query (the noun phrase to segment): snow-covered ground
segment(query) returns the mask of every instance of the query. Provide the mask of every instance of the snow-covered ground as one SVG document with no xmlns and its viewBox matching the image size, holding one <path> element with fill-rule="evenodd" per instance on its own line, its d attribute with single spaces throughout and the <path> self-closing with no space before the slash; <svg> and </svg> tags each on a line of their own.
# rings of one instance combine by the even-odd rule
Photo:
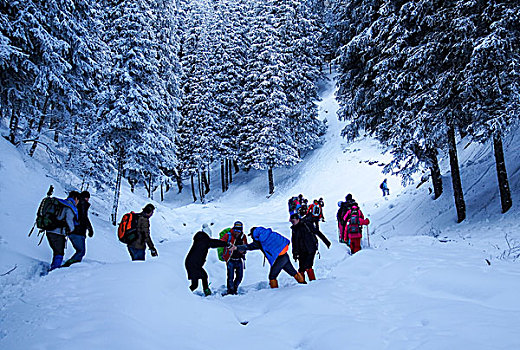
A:
<svg viewBox="0 0 520 350">
<path fill-rule="evenodd" d="M 56 186 L 56 196 L 63 196 L 70 187 L 69 180 L 56 181 L 57 174 L 47 177 L 52 164 L 27 158 L 2 138 L 0 145 L 0 349 L 351 349 L 520 349 L 520 265 L 507 256 L 506 233 L 513 245 L 519 246 L 520 142 L 515 134 L 507 138 L 505 148 L 514 204 L 509 213 L 501 214 L 491 146 L 461 143 L 459 154 L 468 213 L 466 222 L 457 225 L 446 158 L 443 162 L 444 194 L 434 202 L 430 197 L 427 183 L 418 188 L 414 184 L 403 189 L 398 178 L 381 174 L 381 166 L 388 158 L 375 140 L 363 139 L 349 145 L 339 136 L 342 125 L 335 117 L 337 106 L 330 83 L 320 103 L 320 116 L 327 119 L 329 128 L 324 145 L 306 156 L 302 163 L 292 168 L 275 170 L 276 193 L 267 199 L 267 176 L 265 172 L 238 173 L 228 193 L 220 194 L 217 174 L 207 204 L 189 203 L 189 188 L 181 195 L 169 191 L 164 202 L 154 202 L 158 209 L 151 220 L 153 237 L 159 252 L 159 258 L 148 257 L 146 262 L 130 262 L 126 247 L 117 241 L 114 227 L 109 224 L 111 193 L 93 192 L 91 216 L 96 235 L 87 241 L 87 256 L 82 263 L 47 274 L 43 273 L 52 256 L 46 240 L 39 247 L 37 237 L 27 235 L 34 221 L 36 209 L 50 184 Z M 225 265 L 217 259 L 216 251 L 210 251 L 206 265 L 214 295 L 206 298 L 190 292 L 184 268 L 184 260 L 194 234 L 204 222 L 212 224 L 213 236 L 236 220 L 244 221 L 246 231 L 253 226 L 267 226 L 290 238 L 287 208 L 287 198 L 300 193 L 310 199 L 324 197 L 326 222 L 320 227 L 333 243 L 331 250 L 320 245 L 320 258 L 314 261 L 318 280 L 302 286 L 282 272 L 279 290 L 268 289 L 267 270 L 260 252 L 248 252 L 245 274 L 238 296 L 221 296 L 225 283 Z M 345 246 L 337 243 L 336 204 L 351 192 L 370 220 L 370 246 L 353 256 L 349 255 Z M 121 213 L 142 208 L 148 201 L 139 191 L 134 195 L 125 186 L 121 199 Z M 378 183 L 387 178 L 392 196 L 382 199 Z M 71 257 L 73 248 L 68 248 L 65 257 Z"/>
</svg>

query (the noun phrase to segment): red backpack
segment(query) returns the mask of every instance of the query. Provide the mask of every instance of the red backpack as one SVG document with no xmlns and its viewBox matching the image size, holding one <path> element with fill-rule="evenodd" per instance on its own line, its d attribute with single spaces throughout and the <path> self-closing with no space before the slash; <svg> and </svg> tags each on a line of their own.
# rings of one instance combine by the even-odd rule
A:
<svg viewBox="0 0 520 350">
<path fill-rule="evenodd" d="M 138 236 L 137 227 L 137 223 L 139 216 L 139 214 L 132 212 L 123 215 L 118 227 L 118 237 L 121 242 L 126 244 L 130 244 L 137 240 Z"/>
</svg>

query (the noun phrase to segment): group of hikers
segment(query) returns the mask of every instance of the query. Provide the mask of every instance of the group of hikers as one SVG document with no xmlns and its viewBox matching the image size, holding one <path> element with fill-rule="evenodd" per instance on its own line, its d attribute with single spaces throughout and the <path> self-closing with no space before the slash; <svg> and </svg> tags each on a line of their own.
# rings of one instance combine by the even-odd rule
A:
<svg viewBox="0 0 520 350">
<path fill-rule="evenodd" d="M 289 201 L 289 220 L 291 224 L 291 240 L 269 228 L 259 226 L 250 228 L 248 236 L 244 232 L 244 224 L 240 221 L 236 221 L 233 226 L 222 231 L 219 238 L 211 238 L 211 228 L 205 223 L 201 230 L 194 234 L 192 245 L 186 257 L 185 262 L 188 278 L 191 282 L 190 290 L 195 292 L 201 279 L 204 295 L 212 295 L 204 265 L 210 248 L 221 248 L 220 258 L 226 263 L 227 277 L 226 294 L 238 294 L 238 289 L 243 277 L 246 251 L 261 250 L 271 267 L 268 276 L 270 288 L 278 288 L 277 278 L 283 269 L 300 284 L 306 284 L 305 273 L 310 281 L 315 280 L 316 276 L 313 267 L 316 254 L 318 250 L 318 238 L 330 249 L 331 243 L 319 228 L 319 220 L 324 221 L 323 211 L 324 203 L 322 198 L 316 200 L 309 206 L 301 194 L 297 197 L 292 197 Z M 71 265 L 82 261 L 86 251 L 85 244 L 87 232 L 89 237 L 93 237 L 93 228 L 88 216 L 90 193 L 86 191 L 80 192 L 72 191 L 65 200 L 47 196 L 40 205 L 35 225 L 46 235 L 53 254 L 50 270 Z M 150 235 L 150 220 L 155 210 L 154 204 L 147 204 L 140 213 L 129 213 L 124 215 L 118 229 L 118 235 L 121 242 L 125 243 L 132 261 L 145 260 L 147 246 L 153 257 L 159 256 Z M 361 249 L 362 225 L 369 225 L 369 220 L 365 218 L 356 201 L 348 194 L 344 201 L 338 203 L 339 208 L 337 214 L 339 237 L 339 242 L 348 244 L 353 255 Z M 74 255 L 63 264 L 64 253 L 67 237 L 71 242 L 75 250 Z M 293 265 L 289 257 L 289 247 L 292 243 L 292 258 L 298 263 L 298 270 Z M 251 239 L 249 243 L 247 236 Z"/>
</svg>

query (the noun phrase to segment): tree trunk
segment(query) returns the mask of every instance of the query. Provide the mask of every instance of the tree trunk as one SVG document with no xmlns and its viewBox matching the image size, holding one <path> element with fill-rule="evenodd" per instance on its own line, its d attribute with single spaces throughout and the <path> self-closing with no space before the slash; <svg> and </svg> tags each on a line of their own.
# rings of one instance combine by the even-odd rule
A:
<svg viewBox="0 0 520 350">
<path fill-rule="evenodd" d="M 151 171 L 149 175 L 148 188 L 148 198 L 153 199 L 153 177 Z"/>
<path fill-rule="evenodd" d="M 225 170 L 225 163 L 224 159 L 221 159 L 221 178 L 222 192 L 224 192 L 226 191 L 226 187 Z"/>
<path fill-rule="evenodd" d="M 165 182 L 161 181 L 160 189 L 160 193 L 161 197 L 159 198 L 161 198 L 161 202 L 164 201 L 164 197 L 163 184 Z"/>
<path fill-rule="evenodd" d="M 204 192 L 202 187 L 202 183 L 200 170 L 197 172 L 198 176 L 198 185 L 199 195 L 201 203 L 204 203 Z"/>
<path fill-rule="evenodd" d="M 175 174 L 174 174 L 176 181 L 176 183 L 178 187 L 178 192 L 179 194 L 182 193 L 183 188 L 182 177 L 182 172 L 175 170 Z"/>
<path fill-rule="evenodd" d="M 208 178 L 207 180 L 206 170 L 205 172 L 203 169 L 201 178 L 203 187 L 202 189 L 204 193 L 204 196 L 208 193 L 210 192 L 210 188 Z"/>
<path fill-rule="evenodd" d="M 118 162 L 118 169 L 114 194 L 114 199 L 112 213 L 112 223 L 115 227 L 117 223 L 117 217 L 118 205 L 120 193 L 122 177 L 123 169 L 123 155 L 121 150 L 120 152 Z"/>
<path fill-rule="evenodd" d="M 18 128 L 19 122 L 19 115 L 16 110 L 17 109 L 13 108 L 9 127 L 10 132 L 9 133 L 8 140 L 14 145 L 16 142 L 16 133 Z"/>
<path fill-rule="evenodd" d="M 229 183 L 230 185 L 233 181 L 232 168 L 232 161 L 230 160 L 228 160 L 228 169 L 229 179 Z"/>
<path fill-rule="evenodd" d="M 460 175 L 456 145 L 455 132 L 454 128 L 453 121 L 448 121 L 448 142 L 450 162 L 451 173 L 453 189 L 457 214 L 457 222 L 459 223 L 465 220 L 466 216 L 466 210 L 463 192 Z"/>
<path fill-rule="evenodd" d="M 269 191 L 269 195 L 273 194 L 275 189 L 274 182 L 273 171 L 272 167 L 269 167 L 268 169 L 268 173 Z"/>
<path fill-rule="evenodd" d="M 197 200 L 197 197 L 195 192 L 194 179 L 194 175 L 193 173 L 190 175 L 191 181 L 192 194 L 194 202 L 198 201 Z"/>
<path fill-rule="evenodd" d="M 226 158 L 225 161 L 225 178 L 226 192 L 229 188 L 229 159 Z"/>
<path fill-rule="evenodd" d="M 427 151 L 430 162 L 430 169 L 431 175 L 434 191 L 434 200 L 440 197 L 443 191 L 443 186 L 441 173 L 438 161 L 437 154 L 437 150 L 433 148 L 429 148 Z"/>
<path fill-rule="evenodd" d="M 38 135 L 35 140 L 38 140 L 44 124 L 48 106 L 49 99 L 49 95 L 47 95 L 45 99 L 41 114 L 40 115 L 40 119 L 38 125 L 38 130 L 37 128 Z M 36 150 L 38 142 L 36 141 L 35 141 L 32 146 L 29 152 L 29 156 L 33 157 L 34 154 Z"/>
<path fill-rule="evenodd" d="M 493 137 L 495 159 L 498 182 L 501 201 L 502 213 L 506 212 L 511 208 L 512 204 L 511 192 L 509 187 L 507 171 L 504 156 L 502 140 L 500 132 L 497 132 Z"/>
</svg>

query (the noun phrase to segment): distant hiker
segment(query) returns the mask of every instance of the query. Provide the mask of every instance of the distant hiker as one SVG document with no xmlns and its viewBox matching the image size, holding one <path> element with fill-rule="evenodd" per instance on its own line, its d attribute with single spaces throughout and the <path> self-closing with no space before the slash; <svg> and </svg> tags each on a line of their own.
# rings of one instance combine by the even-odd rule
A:
<svg viewBox="0 0 520 350">
<path fill-rule="evenodd" d="M 291 240 L 292 244 L 292 252 L 294 260 L 298 260 L 299 264 L 298 270 L 303 277 L 306 271 L 310 281 L 315 280 L 316 278 L 313 268 L 314 260 L 318 247 L 318 241 L 316 237 L 317 235 L 329 249 L 331 244 L 331 243 L 321 231 L 315 229 L 314 225 L 313 225 L 305 219 L 301 219 L 296 213 L 291 216 L 292 230 L 292 236 Z"/>
<path fill-rule="evenodd" d="M 88 210 L 90 206 L 89 200 L 90 198 L 90 193 L 87 191 L 82 191 L 79 197 L 79 201 L 77 206 L 79 223 L 75 228 L 73 232 L 68 235 L 69 239 L 73 246 L 76 251 L 74 255 L 63 264 L 62 267 L 67 267 L 77 262 L 81 262 L 86 252 L 86 244 L 85 244 L 87 232 L 89 237 L 93 237 L 94 231 L 88 216 Z"/>
<path fill-rule="evenodd" d="M 354 205 L 358 206 L 357 202 L 353 199 L 352 194 L 348 194 L 345 198 L 345 201 L 341 202 L 342 201 L 338 202 L 338 204 L 339 208 L 337 214 L 338 229 L 339 235 L 339 241 L 342 243 L 346 243 L 343 239 L 343 234 L 345 226 L 344 218 L 346 214 Z"/>
<path fill-rule="evenodd" d="M 386 177 L 380 185 L 380 189 L 381 189 L 383 193 L 383 197 L 390 194 L 387 182 L 387 181 Z"/>
<path fill-rule="evenodd" d="M 187 271 L 188 279 L 191 280 L 190 290 L 195 291 L 198 287 L 198 280 L 202 279 L 202 285 L 205 296 L 211 295 L 211 291 L 209 287 L 208 276 L 207 272 L 204 270 L 203 266 L 206 261 L 207 255 L 210 248 L 227 247 L 231 253 L 235 248 L 232 244 L 218 239 L 212 239 L 210 236 L 211 230 L 207 224 L 203 224 L 202 230 L 197 232 L 194 236 L 192 245 L 185 259 L 185 266 Z"/>
<path fill-rule="evenodd" d="M 308 199 L 303 198 L 299 211 L 299 214 L 300 218 L 306 217 L 305 216 L 308 210 Z"/>
<path fill-rule="evenodd" d="M 155 247 L 151 238 L 150 231 L 150 219 L 154 212 L 155 208 L 153 204 L 148 204 L 143 208 L 141 213 L 137 214 L 138 217 L 137 222 L 137 238 L 132 243 L 126 244 L 131 257 L 132 261 L 144 261 L 146 253 L 145 248 L 147 245 L 153 258 L 159 255 Z"/>
<path fill-rule="evenodd" d="M 244 268 L 245 252 L 240 252 L 236 250 L 232 251 L 225 247 L 223 253 L 223 258 L 226 262 L 227 272 L 227 294 L 237 294 L 239 286 L 242 280 Z M 246 236 L 243 232 L 243 225 L 241 221 L 236 221 L 230 231 L 223 236 L 221 240 L 232 245 L 243 245 L 247 244 L 247 240 Z"/>
<path fill-rule="evenodd" d="M 300 202 L 298 197 L 294 196 L 289 199 L 288 204 L 289 215 L 291 215 L 298 212 L 301 206 Z"/>
<path fill-rule="evenodd" d="M 46 230 L 46 235 L 50 246 L 53 252 L 53 257 L 50 269 L 51 270 L 61 267 L 63 260 L 66 241 L 66 235 L 74 231 L 77 224 L 79 224 L 78 219 L 78 212 L 77 205 L 79 201 L 80 195 L 77 191 L 71 191 L 67 199 L 66 200 L 58 199 L 61 204 L 56 216 L 55 228 L 49 229 Z"/>
<path fill-rule="evenodd" d="M 237 246 L 237 250 L 241 252 L 249 250 L 256 250 L 261 249 L 271 266 L 269 274 L 269 283 L 271 288 L 278 288 L 278 283 L 277 278 L 281 271 L 283 270 L 296 279 L 298 283 L 304 284 L 306 283 L 304 278 L 293 266 L 287 254 L 290 242 L 287 238 L 268 228 L 260 227 L 252 227 L 250 232 L 253 242 L 249 244 Z"/>
<path fill-rule="evenodd" d="M 316 230 L 319 230 L 319 220 L 324 221 L 323 211 L 322 207 L 323 205 L 319 202 L 323 203 L 323 199 L 321 197 L 320 200 L 315 199 L 311 205 L 309 207 L 307 212 L 306 217 L 310 219 L 310 222 L 315 226 Z"/>
<path fill-rule="evenodd" d="M 353 254 L 361 250 L 362 225 L 367 225 L 370 223 L 369 219 L 365 219 L 363 214 L 361 210 L 357 205 L 353 205 L 351 209 L 345 214 L 344 218 L 345 226 L 344 230 L 343 239 L 349 246 L 352 254 Z"/>
</svg>

